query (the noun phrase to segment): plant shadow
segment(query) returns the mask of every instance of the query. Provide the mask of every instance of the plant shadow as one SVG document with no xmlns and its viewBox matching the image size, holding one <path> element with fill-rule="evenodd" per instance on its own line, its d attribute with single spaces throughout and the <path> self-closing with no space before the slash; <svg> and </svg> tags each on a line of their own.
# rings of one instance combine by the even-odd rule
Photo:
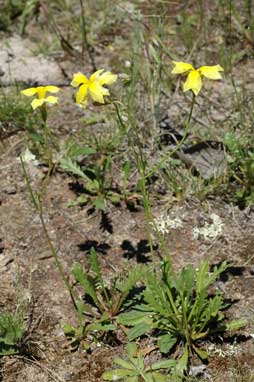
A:
<svg viewBox="0 0 254 382">
<path fill-rule="evenodd" d="M 137 262 L 140 263 L 146 263 L 151 262 L 151 259 L 147 256 L 150 252 L 150 248 L 148 240 L 141 239 L 137 244 L 136 247 L 128 240 L 124 240 L 121 245 L 122 250 L 124 251 L 123 256 L 124 258 L 131 259 L 135 257 Z M 155 244 L 153 247 L 154 251 L 158 249 L 158 245 Z"/>
<path fill-rule="evenodd" d="M 81 251 L 88 252 L 93 248 L 97 251 L 96 252 L 106 255 L 107 253 L 107 252 L 111 247 L 110 245 L 104 242 L 100 243 L 98 241 L 94 240 L 87 240 L 83 243 L 78 244 L 78 247 Z"/>
</svg>

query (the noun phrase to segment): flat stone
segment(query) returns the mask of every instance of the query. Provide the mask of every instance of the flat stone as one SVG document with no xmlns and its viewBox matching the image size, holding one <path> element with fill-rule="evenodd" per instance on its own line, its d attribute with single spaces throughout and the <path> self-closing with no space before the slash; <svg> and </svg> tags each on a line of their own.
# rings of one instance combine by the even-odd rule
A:
<svg viewBox="0 0 254 382">
<path fill-rule="evenodd" d="M 0 51 L 1 83 L 4 85 L 14 84 L 16 80 L 18 82 L 36 83 L 44 85 L 61 83 L 64 80 L 60 69 L 56 63 L 52 59 L 39 55 L 35 56 L 32 52 L 33 43 L 27 39 L 21 39 L 20 36 L 15 35 L 8 39 L 0 41 Z"/>
<path fill-rule="evenodd" d="M 15 186 L 5 186 L 1 191 L 6 194 L 11 195 L 17 194 L 16 193 L 17 191 Z"/>
</svg>

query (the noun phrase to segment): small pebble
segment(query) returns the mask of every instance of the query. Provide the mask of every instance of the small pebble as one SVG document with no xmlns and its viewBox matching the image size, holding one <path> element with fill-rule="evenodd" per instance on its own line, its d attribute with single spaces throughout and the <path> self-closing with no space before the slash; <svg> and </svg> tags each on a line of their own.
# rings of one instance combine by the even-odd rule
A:
<svg viewBox="0 0 254 382">
<path fill-rule="evenodd" d="M 74 375 L 74 373 L 69 371 L 65 373 L 64 377 L 65 381 L 71 381 L 73 379 Z"/>
<path fill-rule="evenodd" d="M 16 194 L 17 191 L 15 186 L 6 186 L 6 187 L 2 189 L 2 192 L 6 194 L 11 195 Z"/>
<path fill-rule="evenodd" d="M 202 364 L 203 365 L 195 366 L 191 366 L 190 369 L 189 374 L 194 377 L 199 376 L 203 374 L 204 374 L 204 372 L 206 368 L 206 366 Z"/>
</svg>

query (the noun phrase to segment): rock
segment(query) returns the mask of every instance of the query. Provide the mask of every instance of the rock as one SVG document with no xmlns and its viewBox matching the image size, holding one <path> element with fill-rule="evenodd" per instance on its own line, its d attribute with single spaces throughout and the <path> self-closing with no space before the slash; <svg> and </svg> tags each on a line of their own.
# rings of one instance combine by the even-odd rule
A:
<svg viewBox="0 0 254 382">
<path fill-rule="evenodd" d="M 17 194 L 16 193 L 17 191 L 15 186 L 5 186 L 1 191 L 6 194 L 11 195 Z"/>
<path fill-rule="evenodd" d="M 71 381 L 73 379 L 74 375 L 74 373 L 69 371 L 65 373 L 64 378 L 65 381 Z"/>
<path fill-rule="evenodd" d="M 189 371 L 189 375 L 193 377 L 196 377 L 201 375 L 204 374 L 205 369 L 206 371 L 206 366 L 202 364 L 198 366 L 191 366 Z"/>
<path fill-rule="evenodd" d="M 17 82 L 37 83 L 43 85 L 60 83 L 64 80 L 60 69 L 56 63 L 52 60 L 40 55 L 35 56 L 31 50 L 33 46 L 31 42 L 27 39 L 21 39 L 20 36 L 15 35 L 6 41 L 7 40 L 0 41 L 0 57 L 1 67 L 0 69 L 1 81 L 3 85 L 8 85 Z"/>
</svg>

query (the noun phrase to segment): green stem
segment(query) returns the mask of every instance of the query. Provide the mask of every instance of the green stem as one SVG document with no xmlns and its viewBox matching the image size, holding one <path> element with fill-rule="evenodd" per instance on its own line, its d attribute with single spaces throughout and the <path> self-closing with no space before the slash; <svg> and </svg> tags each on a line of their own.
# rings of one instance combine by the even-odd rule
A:
<svg viewBox="0 0 254 382">
<path fill-rule="evenodd" d="M 83 0 L 79 0 L 80 6 L 81 23 L 82 35 L 82 55 L 85 62 L 86 64 L 86 61 L 84 55 L 85 50 L 87 51 L 90 62 L 92 66 L 94 72 L 97 70 L 94 58 L 93 51 L 88 41 L 87 34 L 86 20 L 85 13 L 85 9 L 84 2 Z"/>
<path fill-rule="evenodd" d="M 118 120 L 121 127 L 121 133 L 127 133 L 127 128 L 123 120 L 122 119 L 121 114 L 120 112 L 118 103 L 116 101 L 112 101 L 112 103 L 115 108 Z"/>
<path fill-rule="evenodd" d="M 129 145 L 132 149 L 133 154 L 138 170 L 140 177 L 141 177 L 140 182 L 142 196 L 146 219 L 146 228 L 150 250 L 151 253 L 154 272 L 155 272 L 156 268 L 153 241 L 152 237 L 151 232 L 150 222 L 153 221 L 150 204 L 149 196 L 146 189 L 146 178 L 147 178 L 145 174 L 146 170 L 146 165 L 137 131 L 134 123 L 132 130 L 135 134 L 135 139 L 136 145 L 133 141 L 133 137 L 131 137 L 127 128 L 123 120 L 122 119 L 118 104 L 116 102 L 112 102 L 116 110 L 117 117 L 123 133 L 125 133 L 127 137 Z"/>
<path fill-rule="evenodd" d="M 52 255 L 55 261 L 56 266 L 63 281 L 70 295 L 72 301 L 75 308 L 75 310 L 77 310 L 76 299 L 75 301 L 74 294 L 77 299 L 78 299 L 78 297 L 76 293 L 71 286 L 69 282 L 67 277 L 65 276 L 62 264 L 57 253 L 50 237 L 45 223 L 42 205 L 41 200 L 41 196 L 34 192 L 31 185 L 29 177 L 26 170 L 24 162 L 22 156 L 20 156 L 20 159 L 23 172 L 27 187 L 28 190 L 31 197 L 32 202 L 39 216 L 42 227 L 49 247 Z"/>
</svg>

